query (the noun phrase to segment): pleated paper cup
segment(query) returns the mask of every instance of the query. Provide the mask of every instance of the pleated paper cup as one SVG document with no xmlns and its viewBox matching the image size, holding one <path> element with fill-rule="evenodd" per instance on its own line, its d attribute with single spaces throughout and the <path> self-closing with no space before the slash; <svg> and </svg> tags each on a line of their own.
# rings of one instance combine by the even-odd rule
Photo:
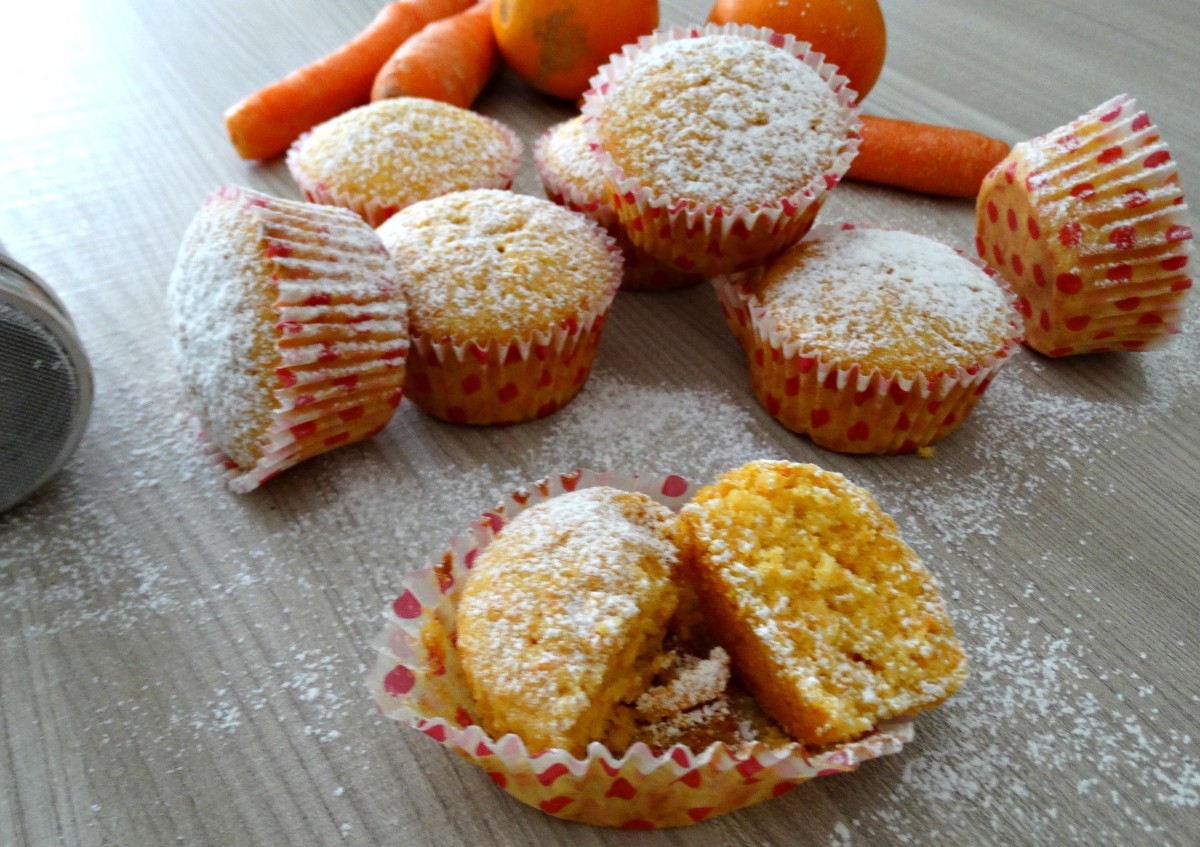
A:
<svg viewBox="0 0 1200 847">
<path fill-rule="evenodd" d="M 842 180 L 859 148 L 861 124 L 854 91 L 847 86 L 848 80 L 806 42 L 763 28 L 734 24 L 675 27 L 656 32 L 614 54 L 591 81 L 592 87 L 584 96 L 583 112 L 589 140 L 596 151 L 608 182 L 609 202 L 632 242 L 655 258 L 685 272 L 706 275 L 729 273 L 755 266 L 799 241 L 808 231 L 828 193 Z M 815 176 L 799 190 L 783 197 L 765 197 L 752 205 L 726 205 L 690 201 L 658 193 L 653 188 L 627 173 L 603 147 L 599 126 L 610 94 L 634 65 L 658 44 L 719 34 L 765 42 L 784 49 L 818 73 L 846 111 L 845 138 L 828 168 Z"/>
<path fill-rule="evenodd" d="M 419 731 L 461 757 L 480 766 L 497 786 L 529 805 L 561 818 L 595 825 L 639 829 L 685 826 L 775 797 L 814 777 L 854 770 L 864 761 L 899 751 L 913 736 L 911 720 L 886 721 L 861 739 L 812 753 L 796 742 L 772 749 L 759 743 L 730 747 L 720 742 L 698 751 L 677 744 L 657 754 L 640 742 L 620 756 L 593 742 L 582 759 L 558 748 L 531 754 L 513 733 L 495 739 L 473 722 L 474 706 L 456 656 L 456 605 L 475 559 L 513 517 L 529 507 L 565 493 L 599 485 L 640 492 L 676 511 L 687 502 L 697 487 L 682 478 L 578 471 L 538 482 L 520 490 L 454 538 L 431 566 L 408 575 L 401 594 L 385 611 L 386 624 L 375 645 L 379 653 L 367 680 L 381 713 Z"/>
<path fill-rule="evenodd" d="M 1047 135 L 1019 144 L 984 180 L 977 202 L 977 247 L 979 254 L 1009 280 L 1019 295 L 1028 345 L 1049 357 L 1105 351 L 1144 351 L 1160 346 L 1181 330 L 1185 297 L 1192 286 L 1189 270 L 1192 232 L 1185 219 L 1186 207 L 1175 164 L 1157 129 L 1132 98 L 1122 94 Z"/>
<path fill-rule="evenodd" d="M 760 269 L 713 279 L 725 319 L 747 356 L 752 388 L 761 405 L 786 428 L 809 437 L 817 445 L 840 452 L 894 454 L 907 453 L 933 444 L 950 434 L 963 422 L 1021 342 L 1018 315 L 1013 314 L 1012 332 L 992 354 L 968 366 L 940 372 L 885 372 L 859 363 L 833 360 L 817 348 L 793 340 L 776 319 L 745 286 L 751 277 L 764 271 Z M 1005 281 L 985 264 L 956 250 L 963 259 L 986 273 L 1015 303 L 1015 296 Z M 853 223 L 815 229 L 813 237 L 840 229 L 855 229 Z"/>
<path fill-rule="evenodd" d="M 316 177 L 304 166 L 306 147 L 314 131 L 309 131 L 300 136 L 289 148 L 286 158 L 286 163 L 290 173 L 307 200 L 313 203 L 342 207 L 355 212 L 372 227 L 377 227 L 406 206 L 451 191 L 477 189 L 510 189 L 519 171 L 523 152 L 523 145 L 516 133 L 501 122 L 472 112 L 473 117 L 494 128 L 502 138 L 508 151 L 507 160 L 491 173 L 480 173 L 474 178 L 440 192 L 402 195 L 348 190 Z"/>
<path fill-rule="evenodd" d="M 238 464 L 200 432 L 211 461 L 221 466 L 230 489 L 245 494 L 302 460 L 378 433 L 390 420 L 402 398 L 409 344 L 407 314 L 393 262 L 377 236 L 359 218 L 346 211 L 281 200 L 234 186 L 223 186 L 210 198 L 242 203 L 261 236 L 265 278 L 255 283 L 271 287 L 278 295 L 271 312 L 254 318 L 269 324 L 276 363 L 272 377 L 274 403 L 269 424 L 256 447 L 257 459 L 252 465 Z"/>
<path fill-rule="evenodd" d="M 621 289 L 628 291 L 659 291 L 690 287 L 703 281 L 703 276 L 682 271 L 658 260 L 634 244 L 621 226 L 617 215 L 607 201 L 602 187 L 594 194 L 585 191 L 554 168 L 547 156 L 547 146 L 554 134 L 566 123 L 552 126 L 536 140 L 533 151 L 534 163 L 548 198 L 553 202 L 588 216 L 597 222 L 613 237 L 624 257 L 624 264 Z"/>
</svg>

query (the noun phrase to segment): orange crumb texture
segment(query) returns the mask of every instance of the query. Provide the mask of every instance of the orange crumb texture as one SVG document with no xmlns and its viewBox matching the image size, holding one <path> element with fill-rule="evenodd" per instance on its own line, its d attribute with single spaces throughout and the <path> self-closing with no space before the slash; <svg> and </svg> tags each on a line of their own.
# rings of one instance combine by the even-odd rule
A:
<svg viewBox="0 0 1200 847">
<path fill-rule="evenodd" d="M 781 462 L 756 462 L 727 473 L 700 491 L 681 514 L 690 549 L 684 556 L 684 567 L 698 583 L 701 599 L 719 641 L 732 656 L 732 663 L 766 712 L 797 739 L 813 747 L 834 744 L 868 732 L 879 721 L 939 705 L 959 687 L 967 675 L 966 662 L 934 578 L 897 534 L 894 521 L 882 512 L 870 494 L 839 475 L 813 466 Z"/>
</svg>

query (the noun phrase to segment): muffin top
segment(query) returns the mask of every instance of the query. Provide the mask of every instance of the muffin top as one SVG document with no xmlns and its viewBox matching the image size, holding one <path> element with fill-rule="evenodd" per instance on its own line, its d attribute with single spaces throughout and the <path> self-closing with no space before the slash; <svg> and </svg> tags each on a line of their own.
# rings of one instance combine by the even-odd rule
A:
<svg viewBox="0 0 1200 847">
<path fill-rule="evenodd" d="M 597 158 L 591 149 L 585 133 L 583 116 L 577 116 L 551 128 L 542 150 L 544 162 L 558 178 L 585 201 L 602 200 L 605 196 L 605 177 Z"/>
<path fill-rule="evenodd" d="M 868 228 L 827 230 L 811 236 L 775 260 L 762 273 L 747 275 L 740 284 L 761 303 L 763 313 L 776 321 L 787 342 L 814 352 L 844 368 L 858 362 L 865 373 L 877 369 L 887 374 L 932 374 L 976 365 L 992 357 L 1019 334 L 1013 296 L 983 270 L 945 244 L 912 233 Z"/>
<path fill-rule="evenodd" d="M 662 42 L 648 49 L 612 85 L 603 102 L 599 131 L 600 142 L 618 168 L 660 195 L 700 204 L 756 207 L 798 193 L 821 174 L 829 170 L 848 139 L 853 110 L 842 105 L 820 74 L 785 50 L 759 40 L 728 34 L 717 34 Z"/>
<path fill-rule="evenodd" d="M 581 319 L 582 314 L 598 311 L 619 285 L 622 259 L 607 236 L 588 218 L 544 200 L 500 190 L 478 190 L 454 193 L 412 205 L 386 221 L 377 232 L 402 269 L 402 284 L 408 299 L 411 333 L 436 340 L 508 343 Z"/>
<path fill-rule="evenodd" d="M 378 101 L 352 110 L 315 128 L 298 143 L 288 161 L 294 172 L 328 190 L 388 201 L 399 207 L 453 191 L 479 187 L 502 187 L 511 180 L 514 161 L 520 154 L 519 142 L 497 122 L 471 111 L 424 98 L 401 97 Z"/>
<path fill-rule="evenodd" d="M 458 649 L 485 725 L 492 733 L 516 732 L 533 751 L 555 746 L 580 753 L 589 741 L 602 739 L 617 701 L 638 697 L 648 678 L 645 665 L 658 653 L 667 621 L 675 609 L 677 597 L 672 579 L 678 553 L 671 537 L 675 519 L 670 510 L 642 494 L 598 486 L 556 497 L 527 509 L 510 522 L 476 559 L 458 606 Z"/>
</svg>

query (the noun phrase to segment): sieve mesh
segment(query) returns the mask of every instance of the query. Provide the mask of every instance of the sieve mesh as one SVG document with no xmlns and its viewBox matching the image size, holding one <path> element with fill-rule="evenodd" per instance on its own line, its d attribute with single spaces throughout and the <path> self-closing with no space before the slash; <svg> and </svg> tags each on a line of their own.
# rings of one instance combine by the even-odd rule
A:
<svg viewBox="0 0 1200 847">
<path fill-rule="evenodd" d="M 82 413 L 80 387 L 74 364 L 66 348 L 47 326 L 0 301 L 0 512 L 26 496 L 59 466 L 74 434 L 78 416 Z"/>
</svg>

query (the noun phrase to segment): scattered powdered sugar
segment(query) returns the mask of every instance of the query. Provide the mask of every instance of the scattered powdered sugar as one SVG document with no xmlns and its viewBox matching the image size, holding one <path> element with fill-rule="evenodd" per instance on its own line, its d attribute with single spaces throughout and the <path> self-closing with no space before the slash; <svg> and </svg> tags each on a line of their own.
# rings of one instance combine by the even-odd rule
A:
<svg viewBox="0 0 1200 847">
<path fill-rule="evenodd" d="M 662 195 L 705 204 L 758 205 L 797 193 L 813 179 L 829 169 L 847 138 L 850 110 L 841 104 L 821 75 L 787 51 L 758 40 L 731 35 L 712 35 L 667 41 L 644 52 L 614 85 L 604 104 L 600 130 L 604 145 L 618 167 Z"/>
<path fill-rule="evenodd" d="M 769 267 L 751 287 L 764 308 L 793 342 L 841 362 L 867 362 L 888 372 L 964 368 L 990 359 L 1007 340 L 1016 336 L 1014 298 L 980 268 L 945 244 L 910 232 L 861 227 L 846 229 L 828 227 L 814 234 Z"/>
</svg>

